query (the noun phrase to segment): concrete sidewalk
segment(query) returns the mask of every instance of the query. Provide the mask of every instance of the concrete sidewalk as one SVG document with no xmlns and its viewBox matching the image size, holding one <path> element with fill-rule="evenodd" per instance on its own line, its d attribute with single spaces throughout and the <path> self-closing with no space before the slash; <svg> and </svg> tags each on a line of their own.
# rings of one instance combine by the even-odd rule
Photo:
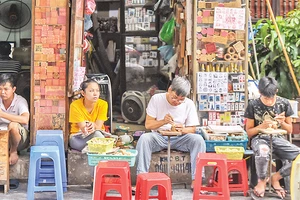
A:
<svg viewBox="0 0 300 200">
<path fill-rule="evenodd" d="M 92 199 L 92 190 L 90 186 L 68 186 L 68 190 L 64 195 L 64 199 L 67 200 L 85 200 Z M 7 194 L 0 193 L 0 199 L 5 200 L 10 200 L 14 199 L 19 200 L 26 200 L 27 194 L 27 183 L 23 182 L 21 182 L 18 188 L 14 190 L 10 190 Z M 173 186 L 173 200 L 192 200 L 193 192 L 189 189 L 184 189 L 183 187 L 177 186 Z M 39 193 L 35 193 L 35 199 L 38 200 L 51 200 L 56 199 L 56 193 L 52 192 L 43 192 Z M 242 193 L 231 193 L 231 200 L 249 200 L 252 198 L 248 197 L 244 197 Z M 264 200 L 274 200 L 279 198 L 273 197 L 265 197 Z M 134 196 L 133 199 L 134 200 Z"/>
</svg>

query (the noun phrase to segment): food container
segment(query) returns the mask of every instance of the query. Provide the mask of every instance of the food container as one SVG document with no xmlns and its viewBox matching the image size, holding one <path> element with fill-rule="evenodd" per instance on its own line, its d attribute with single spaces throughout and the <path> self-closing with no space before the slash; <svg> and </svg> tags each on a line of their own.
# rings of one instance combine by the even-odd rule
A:
<svg viewBox="0 0 300 200">
<path fill-rule="evenodd" d="M 208 134 L 208 140 L 219 141 L 226 141 L 227 137 L 227 133 L 221 133 L 219 134 Z"/>
<path fill-rule="evenodd" d="M 215 146 L 215 150 L 217 154 L 225 154 L 227 158 L 227 159 L 232 160 L 241 160 L 243 157 L 244 151 L 245 151 L 243 147 L 239 147 L 225 146 Z"/>
<path fill-rule="evenodd" d="M 112 160 L 125 161 L 129 162 L 129 166 L 131 167 L 135 165 L 135 163 L 136 157 L 138 153 L 137 150 L 131 149 L 129 149 L 124 151 L 128 152 L 128 155 L 124 155 L 118 154 L 119 155 L 113 154 L 99 154 L 87 153 L 88 157 L 88 164 L 91 166 L 95 166 L 97 165 L 99 161 L 108 160 Z"/>
<path fill-rule="evenodd" d="M 88 151 L 91 152 L 95 153 L 99 153 L 99 154 L 108 152 L 112 150 L 115 140 L 114 138 L 100 138 L 97 137 L 93 138 L 87 142 L 88 146 Z"/>
</svg>

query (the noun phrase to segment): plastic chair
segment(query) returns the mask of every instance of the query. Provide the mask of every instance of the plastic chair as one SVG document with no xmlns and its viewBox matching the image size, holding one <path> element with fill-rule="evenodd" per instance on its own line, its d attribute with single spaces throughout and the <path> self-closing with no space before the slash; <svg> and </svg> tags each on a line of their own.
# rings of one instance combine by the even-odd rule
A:
<svg viewBox="0 0 300 200">
<path fill-rule="evenodd" d="M 61 165 L 60 161 L 59 148 L 56 146 L 32 146 L 31 148 L 30 155 L 29 174 L 28 181 L 27 196 L 27 200 L 31 200 L 34 199 L 34 193 L 37 192 L 51 191 L 55 191 L 58 200 L 63 200 L 63 189 L 62 182 Z M 51 186 L 36 186 L 35 181 L 36 177 L 37 163 L 41 158 L 49 158 L 53 160 L 54 166 L 55 181 L 55 185 Z"/>
<path fill-rule="evenodd" d="M 146 200 L 154 198 L 161 200 L 171 200 L 172 198 L 172 192 L 171 181 L 169 177 L 166 174 L 157 172 L 154 172 L 150 173 L 144 173 L 138 174 L 137 179 L 136 189 L 135 200 Z M 149 196 L 150 191 L 152 187 L 157 186 L 158 186 L 158 195 L 156 196 Z"/>
<path fill-rule="evenodd" d="M 229 183 L 229 188 L 230 192 L 238 191 L 242 191 L 245 197 L 246 195 L 247 197 L 249 188 L 248 183 L 248 172 L 246 162 L 247 161 L 243 159 L 241 160 L 227 160 L 227 169 L 229 176 L 234 173 L 235 174 L 237 174 L 237 183 L 235 183 L 235 179 L 231 181 L 229 177 L 228 179 Z M 216 169 L 215 169 L 213 174 L 214 178 L 214 185 L 218 185 L 218 181 L 223 177 L 218 176 L 218 173 Z"/>
<path fill-rule="evenodd" d="M 129 164 L 127 161 L 100 161 L 96 167 L 95 172 L 94 181 L 93 196 L 93 200 L 102 200 L 106 199 L 115 200 L 119 199 L 126 200 L 131 200 L 132 198 L 131 187 L 131 180 Z M 114 190 L 118 191 L 121 195 L 121 197 L 113 197 L 111 196 L 107 197 L 106 194 L 108 190 Z"/>
<path fill-rule="evenodd" d="M 63 191 L 66 192 L 67 190 L 67 177 L 66 168 L 65 151 L 64 146 L 63 131 L 61 130 L 38 130 L 36 136 L 36 146 L 58 146 L 59 150 L 61 166 L 62 179 L 63 187 Z M 41 162 L 37 162 L 36 183 L 36 185 L 40 184 L 49 183 L 53 183 L 55 182 L 54 177 L 54 172 L 53 161 L 51 160 L 41 160 Z"/>
<path fill-rule="evenodd" d="M 229 200 L 230 198 L 229 186 L 228 182 L 227 167 L 227 162 L 226 155 L 213 153 L 199 153 L 197 157 L 196 170 L 195 182 L 193 196 L 193 200 L 204 199 L 211 199 L 215 200 L 222 199 Z M 202 185 L 202 170 L 204 166 L 208 166 L 217 167 L 219 171 L 218 170 L 219 176 L 217 177 L 223 177 L 218 180 L 218 185 L 211 187 L 207 187 Z M 211 195 L 207 193 L 208 192 L 214 192 L 218 194 L 216 195 Z M 200 191 L 207 191 L 207 192 L 201 192 L 200 194 Z"/>
</svg>

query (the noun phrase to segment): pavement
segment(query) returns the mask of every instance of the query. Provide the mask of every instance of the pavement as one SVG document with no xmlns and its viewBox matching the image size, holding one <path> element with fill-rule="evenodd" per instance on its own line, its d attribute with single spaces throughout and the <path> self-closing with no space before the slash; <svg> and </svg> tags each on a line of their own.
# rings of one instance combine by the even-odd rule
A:
<svg viewBox="0 0 300 200">
<path fill-rule="evenodd" d="M 92 191 L 91 186 L 85 185 L 81 186 L 76 185 L 72 186 L 68 186 L 68 191 L 64 193 L 64 199 L 67 200 L 85 200 L 92 199 Z M 26 200 L 27 194 L 27 182 L 20 182 L 19 188 L 11 190 L 6 194 L 0 193 L 0 199 L 3 200 L 10 200 L 14 199 L 19 200 Z M 173 193 L 173 200 L 192 200 L 193 192 L 189 189 L 185 189 L 183 185 L 172 185 Z M 54 192 L 37 192 L 39 193 L 35 193 L 35 200 L 51 200 L 56 199 L 56 193 Z M 231 200 L 249 200 L 252 198 L 248 197 L 244 197 L 242 193 L 238 192 L 234 192 L 236 193 L 231 193 Z M 262 199 L 265 200 L 278 200 L 278 198 L 273 195 L 271 195 L 267 193 L 265 198 Z M 113 192 L 109 192 L 109 195 L 115 195 L 117 194 Z M 152 189 L 151 193 L 155 193 L 157 191 L 153 190 Z M 133 200 L 135 199 L 133 195 Z"/>
</svg>

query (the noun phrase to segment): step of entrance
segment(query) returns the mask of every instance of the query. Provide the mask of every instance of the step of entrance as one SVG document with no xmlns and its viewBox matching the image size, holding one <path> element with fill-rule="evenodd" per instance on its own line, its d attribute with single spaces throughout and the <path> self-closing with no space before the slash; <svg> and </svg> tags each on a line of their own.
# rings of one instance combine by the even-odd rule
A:
<svg viewBox="0 0 300 200">
<path fill-rule="evenodd" d="M 10 174 L 9 172 L 10 178 L 11 179 L 27 180 L 28 179 L 29 163 L 30 153 L 25 150 L 23 151 L 21 151 L 19 157 L 18 161 L 15 165 L 11 165 L 9 168 Z"/>
<path fill-rule="evenodd" d="M 88 165 L 88 159 L 87 155 L 79 152 L 68 151 L 68 184 L 73 185 L 83 185 L 91 183 L 91 176 L 93 168 Z M 190 157 L 189 153 L 180 152 L 176 151 L 171 151 L 171 160 L 170 167 L 171 165 L 170 174 L 172 183 L 189 185 L 191 182 L 191 168 Z M 167 151 L 162 151 L 152 154 L 152 159 L 149 172 L 162 172 L 167 173 Z M 135 166 L 131 168 L 131 181 L 134 186 L 136 182 L 136 163 Z"/>
</svg>

